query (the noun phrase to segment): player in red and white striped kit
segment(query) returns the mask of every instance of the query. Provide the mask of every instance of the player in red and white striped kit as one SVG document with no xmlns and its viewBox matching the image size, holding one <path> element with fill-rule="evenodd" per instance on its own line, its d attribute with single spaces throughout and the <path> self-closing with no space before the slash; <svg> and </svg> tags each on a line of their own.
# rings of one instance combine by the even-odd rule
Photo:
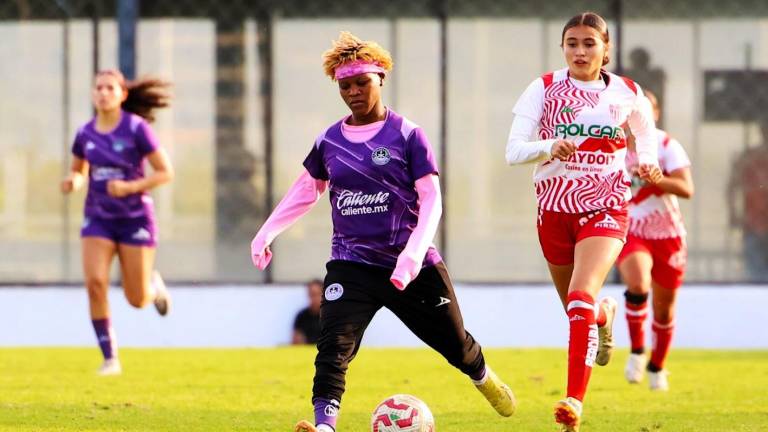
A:
<svg viewBox="0 0 768 432">
<path fill-rule="evenodd" d="M 623 126 L 628 125 L 637 138 L 638 174 L 651 184 L 661 178 L 656 156 L 655 126 L 650 105 L 637 84 L 626 78 L 607 72 L 602 67 L 608 63 L 609 39 L 606 22 L 599 15 L 589 12 L 572 17 L 563 28 L 562 42 L 567 68 L 545 74 L 530 84 L 514 107 L 514 118 L 506 149 L 506 159 L 509 164 L 538 162 L 534 175 L 536 193 L 539 206 L 538 225 L 539 238 L 551 275 L 570 322 L 567 397 L 555 404 L 555 420 L 567 431 L 579 430 L 583 401 L 593 364 L 608 364 L 613 346 L 611 329 L 617 301 L 609 298 L 596 304 L 595 299 L 624 244 L 628 222 L 626 206 L 631 197 L 630 178 L 625 168 L 626 141 Z M 530 139 L 538 128 L 538 136 L 534 142 Z"/>
<path fill-rule="evenodd" d="M 626 286 L 626 313 L 631 343 L 631 353 L 624 374 L 630 383 L 642 382 L 645 370 L 649 372 L 649 383 L 652 390 L 668 391 L 667 373 L 663 368 L 670 346 L 674 328 L 674 309 L 677 290 L 682 284 L 686 261 L 685 231 L 677 197 L 691 198 L 694 188 L 690 168 L 690 161 L 681 144 L 662 130 L 657 130 L 659 164 L 665 177 L 655 185 L 642 185 L 635 191 L 629 206 L 630 227 L 627 241 L 618 259 L 619 269 Z M 652 353 L 649 361 L 645 354 L 645 323 L 648 316 L 648 296 L 652 289 L 653 295 Z M 627 165 L 631 173 L 637 165 L 637 157 L 630 137 Z M 653 105 L 655 119 L 659 118 L 659 109 L 656 99 L 649 91 L 645 93 Z"/>
</svg>

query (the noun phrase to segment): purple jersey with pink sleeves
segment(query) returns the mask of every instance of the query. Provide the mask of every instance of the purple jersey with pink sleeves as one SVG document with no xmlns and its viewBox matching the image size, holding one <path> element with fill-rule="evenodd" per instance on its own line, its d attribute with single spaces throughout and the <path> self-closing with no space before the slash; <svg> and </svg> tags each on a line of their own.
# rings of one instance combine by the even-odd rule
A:
<svg viewBox="0 0 768 432">
<path fill-rule="evenodd" d="M 148 123 L 137 115 L 122 110 L 120 122 L 113 130 L 107 133 L 97 132 L 94 118 L 78 130 L 72 148 L 72 154 L 88 162 L 89 166 L 89 183 L 85 206 L 85 217 L 108 219 L 125 218 L 133 218 L 153 215 L 153 204 L 151 196 L 145 192 L 133 194 L 120 198 L 110 196 L 107 192 L 107 183 L 111 180 L 120 180 L 129 181 L 144 178 L 144 163 L 146 156 L 158 149 L 158 141 Z"/>
<path fill-rule="evenodd" d="M 346 260 L 393 268 L 396 264 L 398 256 L 405 246 L 418 221 L 419 210 L 418 195 L 415 189 L 415 181 L 427 175 L 439 173 L 430 143 L 420 127 L 389 109 L 382 129 L 373 138 L 363 143 L 353 143 L 344 137 L 341 130 L 343 119 L 333 125 L 318 137 L 313 147 L 303 164 L 313 178 L 329 181 L 333 228 L 331 259 Z M 430 246 L 422 265 L 434 265 L 442 260 L 434 246 Z"/>
</svg>

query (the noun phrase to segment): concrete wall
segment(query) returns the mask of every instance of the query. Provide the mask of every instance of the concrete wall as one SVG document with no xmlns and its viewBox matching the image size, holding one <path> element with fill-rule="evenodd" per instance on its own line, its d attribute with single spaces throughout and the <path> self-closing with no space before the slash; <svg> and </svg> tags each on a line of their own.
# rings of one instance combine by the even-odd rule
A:
<svg viewBox="0 0 768 432">
<path fill-rule="evenodd" d="M 111 290 L 111 303 L 118 342 L 121 346 L 144 347 L 261 347 L 288 343 L 293 316 L 305 303 L 305 288 L 296 285 L 274 286 L 182 286 L 170 287 L 173 297 L 172 315 L 161 319 L 151 306 L 143 311 L 132 310 L 118 289 Z M 465 325 L 484 346 L 505 347 L 563 347 L 567 345 L 568 325 L 553 288 L 527 285 L 503 286 L 459 285 L 456 289 L 465 319 Z M 687 286 L 680 291 L 675 347 L 768 349 L 768 334 L 761 329 L 768 321 L 763 307 L 768 303 L 768 287 L 729 285 Z M 87 299 L 84 289 L 72 288 L 5 287 L 0 290 L 0 346 L 94 346 L 95 340 L 88 316 Z M 368 346 L 424 346 L 388 310 L 381 310 L 365 334 L 364 344 Z M 622 308 L 615 327 L 619 347 L 628 344 Z M 601 295 L 612 295 L 622 303 L 622 287 L 608 286 Z"/>
</svg>

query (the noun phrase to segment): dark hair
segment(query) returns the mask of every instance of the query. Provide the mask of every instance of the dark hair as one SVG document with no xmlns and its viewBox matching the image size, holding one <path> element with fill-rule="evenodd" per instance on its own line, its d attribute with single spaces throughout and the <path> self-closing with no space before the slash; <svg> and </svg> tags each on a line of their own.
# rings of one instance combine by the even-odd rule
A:
<svg viewBox="0 0 768 432">
<path fill-rule="evenodd" d="M 144 77 L 131 81 L 127 81 L 124 76 L 119 70 L 113 69 L 99 71 L 96 76 L 105 75 L 111 75 L 117 78 L 121 86 L 127 93 L 127 99 L 121 103 L 121 109 L 138 115 L 150 122 L 155 120 L 154 109 L 169 107 L 171 95 L 167 89 L 172 85 L 168 82 L 154 77 Z"/>
<path fill-rule="evenodd" d="M 564 41 L 565 33 L 571 28 L 582 26 L 587 26 L 592 28 L 598 32 L 605 44 L 610 44 L 610 38 L 606 21 L 601 16 L 596 13 L 588 11 L 571 17 L 566 23 L 562 31 L 561 40 L 561 46 Z M 609 60 L 608 54 L 606 51 L 606 55 L 603 61 L 603 65 L 608 64 Z"/>
</svg>

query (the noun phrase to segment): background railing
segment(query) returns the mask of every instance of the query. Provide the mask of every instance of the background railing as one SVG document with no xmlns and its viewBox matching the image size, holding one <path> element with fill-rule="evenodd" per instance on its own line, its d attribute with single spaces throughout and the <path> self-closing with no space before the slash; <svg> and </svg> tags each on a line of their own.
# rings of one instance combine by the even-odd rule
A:
<svg viewBox="0 0 768 432">
<path fill-rule="evenodd" d="M 768 220 L 768 140 L 758 125 L 768 122 L 768 2 L 758 1 L 403 1 L 378 2 L 290 1 L 50 1 L 9 0 L 0 5 L 0 282 L 74 282 L 81 279 L 78 235 L 85 192 L 63 198 L 57 186 L 67 169 L 74 131 L 92 115 L 89 92 L 93 70 L 117 67 L 172 80 L 175 97 L 173 108 L 160 112 L 154 127 L 177 168 L 177 180 L 154 191 L 161 234 L 157 262 L 168 280 L 223 282 L 301 281 L 321 274 L 329 249 L 331 227 L 327 198 L 275 243 L 271 273 L 263 274 L 251 268 L 248 245 L 256 229 L 302 169 L 301 163 L 318 133 L 347 112 L 334 84 L 322 74 L 320 56 L 342 29 L 379 42 L 393 53 L 395 68 L 384 88 L 385 103 L 424 127 L 441 159 L 446 211 L 438 242 L 455 279 L 470 282 L 542 282 L 549 279 L 536 237 L 532 166 L 507 167 L 503 155 L 514 103 L 524 88 L 543 72 L 564 67 L 559 35 L 566 18 L 583 10 L 595 10 L 608 18 L 613 41 L 611 67 L 659 94 L 663 108 L 662 126 L 682 142 L 692 159 L 697 196 L 682 204 L 688 231 L 690 282 L 768 281 L 755 265 L 768 267 L 768 232 L 761 232 L 760 220 Z"/>
</svg>

